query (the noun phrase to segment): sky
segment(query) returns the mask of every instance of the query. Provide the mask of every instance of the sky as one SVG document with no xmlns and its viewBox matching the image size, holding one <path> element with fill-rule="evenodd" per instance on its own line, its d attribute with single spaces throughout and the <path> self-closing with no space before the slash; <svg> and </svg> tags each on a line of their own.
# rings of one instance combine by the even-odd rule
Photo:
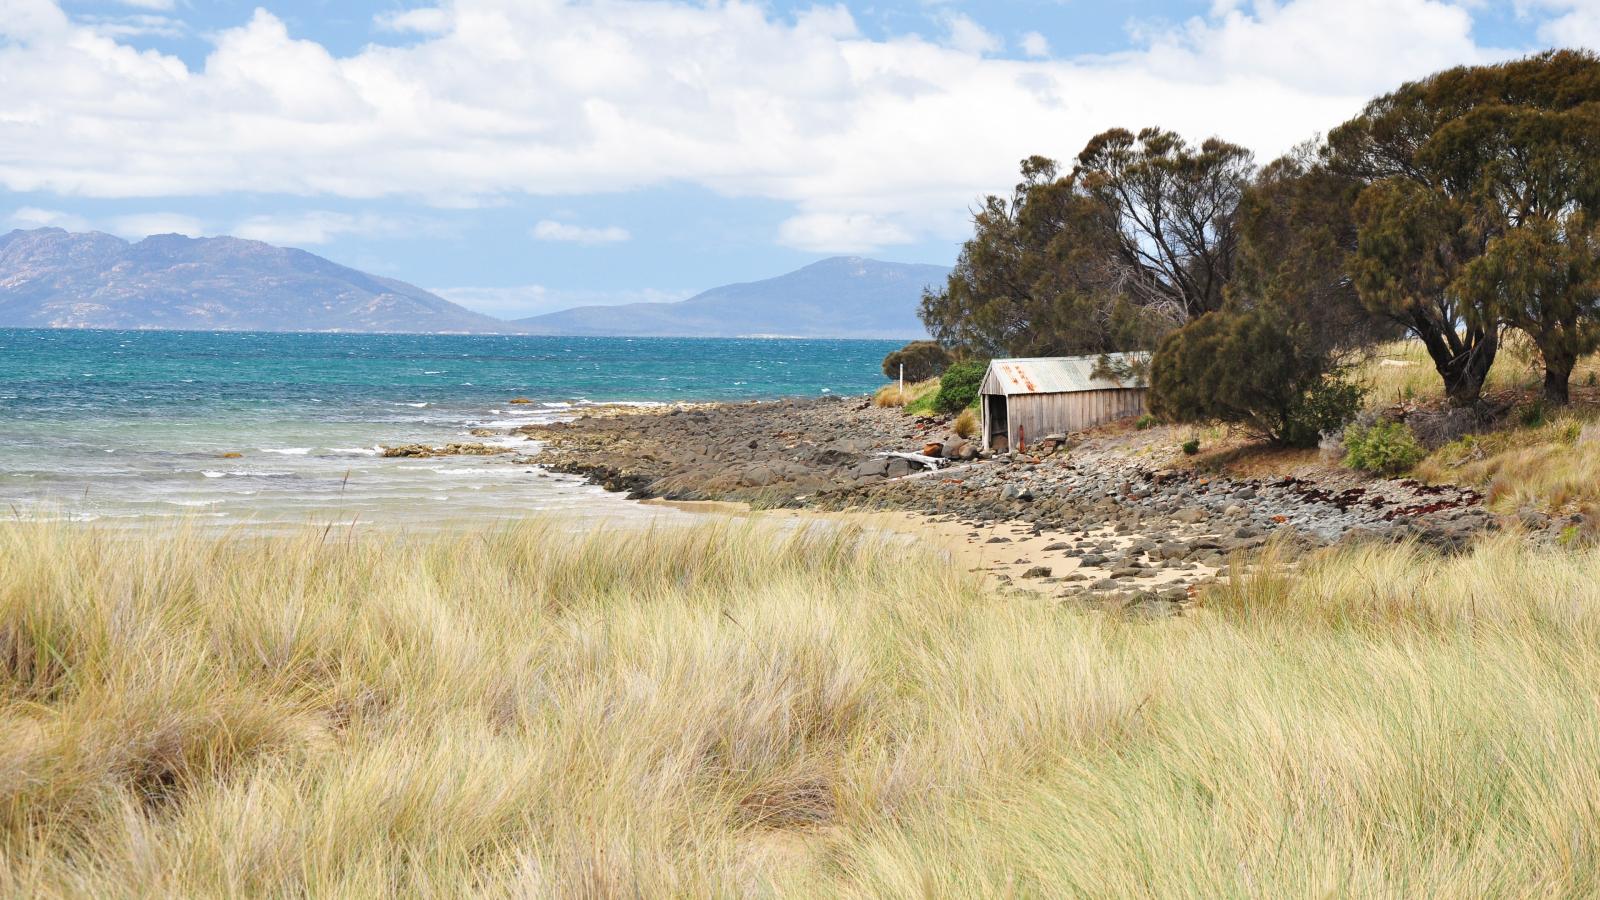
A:
<svg viewBox="0 0 1600 900">
<path fill-rule="evenodd" d="M 1351 117 L 1368 98 L 1447 66 L 1497 61 L 1556 46 L 1600 46 L 1600 0 L 881 0 L 838 3 L 615 0 L 0 0 L 0 231 L 49 225 L 140 238 L 150 233 L 229 234 L 303 248 L 357 268 L 411 282 L 489 314 L 512 318 L 583 304 L 678 299 L 720 284 L 770 277 L 836 254 L 951 265 L 983 195 L 1009 191 L 1020 159 L 1035 153 L 1069 161 L 1091 136 L 1110 127 L 1162 126 L 1197 141 L 1215 135 L 1249 146 L 1263 162 Z"/>
</svg>

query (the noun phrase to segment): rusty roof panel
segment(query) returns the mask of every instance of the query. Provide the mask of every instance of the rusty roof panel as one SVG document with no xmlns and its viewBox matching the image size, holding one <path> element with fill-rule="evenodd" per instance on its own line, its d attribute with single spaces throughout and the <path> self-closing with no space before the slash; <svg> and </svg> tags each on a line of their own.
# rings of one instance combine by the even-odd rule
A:
<svg viewBox="0 0 1600 900">
<path fill-rule="evenodd" d="M 1096 378 L 1093 374 L 1101 355 L 1067 357 L 998 359 L 991 362 L 980 391 L 985 394 L 1015 395 L 1065 393 L 1126 388 L 1144 388 L 1144 383 L 1132 380 L 1122 382 L 1109 378 Z M 1129 362 L 1141 359 L 1144 355 L 1133 353 L 1108 354 L 1114 360 Z"/>
</svg>

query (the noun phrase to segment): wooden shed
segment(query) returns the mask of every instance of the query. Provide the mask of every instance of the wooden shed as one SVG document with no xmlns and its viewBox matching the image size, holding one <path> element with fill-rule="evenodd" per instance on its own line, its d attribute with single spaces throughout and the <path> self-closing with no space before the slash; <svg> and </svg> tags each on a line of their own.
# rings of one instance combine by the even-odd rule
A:
<svg viewBox="0 0 1600 900">
<path fill-rule="evenodd" d="M 1133 377 L 1121 380 L 1096 373 L 1103 359 L 1123 367 L 1142 361 L 1142 354 L 1121 354 L 1103 356 L 1003 359 L 992 360 L 979 390 L 984 449 L 995 450 L 1018 448 L 1051 436 L 1082 430 L 1122 418 L 1140 415 L 1146 411 L 1146 386 Z"/>
</svg>

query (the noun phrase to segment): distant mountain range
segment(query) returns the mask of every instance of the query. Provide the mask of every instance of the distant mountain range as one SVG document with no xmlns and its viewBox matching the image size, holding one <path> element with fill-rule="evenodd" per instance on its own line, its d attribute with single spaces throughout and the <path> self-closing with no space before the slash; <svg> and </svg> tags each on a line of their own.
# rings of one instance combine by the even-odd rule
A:
<svg viewBox="0 0 1600 900">
<path fill-rule="evenodd" d="M 515 324 L 529 333 L 568 335 L 690 336 L 715 337 L 766 336 L 857 338 L 910 338 L 926 334 L 916 314 L 923 287 L 942 284 L 951 270 L 943 266 L 889 263 L 853 257 L 824 260 L 776 278 L 715 288 L 683 301 L 667 303 L 638 303 L 616 306 L 589 306 L 517 320 Z"/>
<path fill-rule="evenodd" d="M 888 263 L 852 257 L 826 260 L 773 279 L 717 288 L 680 302 L 585 307 L 508 322 L 468 310 L 419 287 L 342 266 L 308 252 L 228 237 L 199 238 L 160 234 L 132 243 L 110 235 L 43 228 L 0 235 L 0 327 L 454 333 L 510 333 L 630 336 L 908 338 L 924 334 L 915 314 L 923 286 L 941 284 L 950 270 L 939 266 Z"/>
<path fill-rule="evenodd" d="M 492 332 L 508 330 L 504 322 L 470 311 L 415 286 L 341 266 L 308 252 L 228 237 L 196 239 L 177 235 L 151 236 L 134 244 L 103 233 L 76 234 L 53 228 L 12 232 L 0 238 L 0 326 L 135 329 L 404 332 Z"/>
</svg>

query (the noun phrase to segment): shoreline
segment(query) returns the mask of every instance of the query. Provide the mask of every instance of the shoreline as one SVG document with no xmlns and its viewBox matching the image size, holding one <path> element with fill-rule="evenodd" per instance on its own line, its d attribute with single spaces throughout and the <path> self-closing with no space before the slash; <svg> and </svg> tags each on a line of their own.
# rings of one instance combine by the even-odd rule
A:
<svg viewBox="0 0 1600 900">
<path fill-rule="evenodd" d="M 1031 525 L 1014 519 L 982 523 L 952 521 L 913 510 L 816 509 L 804 508 L 759 509 L 732 500 L 686 501 L 651 498 L 634 501 L 647 506 L 662 506 L 702 515 L 747 518 L 757 521 L 820 522 L 900 535 L 942 555 L 966 571 L 992 580 L 1009 589 L 1045 594 L 1112 581 L 1116 566 L 1085 564 L 1084 559 L 1064 556 L 1060 552 L 1067 534 L 1037 533 Z M 1216 565 L 1195 565 L 1189 580 L 1174 572 L 1165 572 L 1137 585 L 1107 584 L 1099 591 L 1117 591 L 1114 600 L 1162 600 L 1178 604 L 1191 598 L 1194 588 L 1226 576 L 1227 563 Z M 1111 527 L 1083 537 L 1096 540 L 1119 538 Z M 1128 535 L 1121 541 L 1124 550 L 1137 539 Z M 1089 595 L 1086 589 L 1069 596 Z"/>
<path fill-rule="evenodd" d="M 817 517 L 895 531 L 945 549 L 964 566 L 1011 588 L 1095 602 L 1184 604 L 1198 588 L 1228 574 L 1230 559 L 1280 545 L 1290 565 L 1321 547 L 1358 540 L 1413 540 L 1454 552 L 1499 526 L 1472 490 L 1369 478 L 1308 459 L 1290 459 L 1276 471 L 1241 477 L 1202 472 L 1188 465 L 1165 430 L 1138 431 L 1125 423 L 1069 436 L 1059 448 L 1038 456 L 986 455 L 920 474 L 881 455 L 937 443 L 966 457 L 946 418 L 909 416 L 895 408 L 875 408 L 864 397 L 697 405 L 693 408 L 620 411 L 516 430 L 540 444 L 531 461 L 547 470 L 579 476 L 636 501 L 745 516 Z"/>
</svg>

